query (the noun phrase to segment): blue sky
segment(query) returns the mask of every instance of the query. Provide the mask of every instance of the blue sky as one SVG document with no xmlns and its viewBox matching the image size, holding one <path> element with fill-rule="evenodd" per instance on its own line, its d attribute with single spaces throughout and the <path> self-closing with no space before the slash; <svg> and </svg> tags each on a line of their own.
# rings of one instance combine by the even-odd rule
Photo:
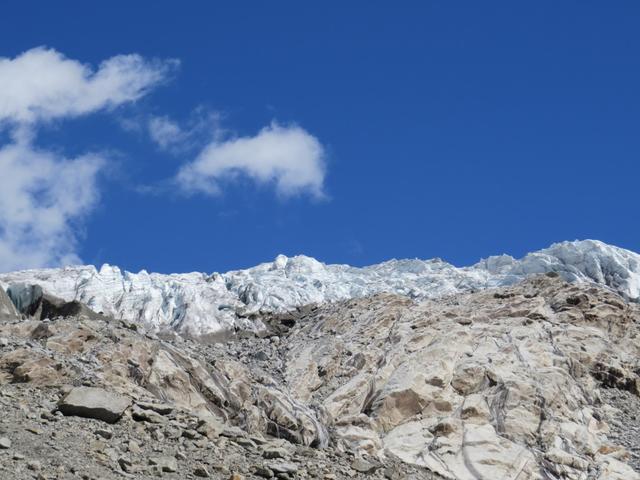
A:
<svg viewBox="0 0 640 480">
<path fill-rule="evenodd" d="M 595 238 L 640 252 L 638 193 L 640 138 L 640 3 L 631 1 L 502 2 L 288 2 L 21 2 L 6 3 L 0 21 L 0 84 L 9 77 L 22 96 L 3 108 L 0 92 L 0 186 L 12 194 L 0 195 L 0 270 L 81 261 L 94 264 L 111 263 L 133 271 L 224 271 L 270 260 L 280 253 L 309 255 L 330 263 L 370 264 L 394 257 L 441 257 L 460 266 L 492 254 L 507 253 L 518 256 L 556 241 Z M 86 65 L 84 74 L 53 91 L 48 79 L 66 65 Z M 33 75 L 42 80 L 43 98 L 28 90 Z M 115 57 L 118 69 L 100 70 L 101 63 Z"/>
</svg>

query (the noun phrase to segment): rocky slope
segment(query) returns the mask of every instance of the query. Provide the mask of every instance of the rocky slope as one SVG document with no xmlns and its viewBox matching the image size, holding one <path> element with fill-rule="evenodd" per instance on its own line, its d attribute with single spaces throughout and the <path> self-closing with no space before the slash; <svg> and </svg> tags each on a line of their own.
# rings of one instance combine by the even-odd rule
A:
<svg viewBox="0 0 640 480">
<path fill-rule="evenodd" d="M 47 292 L 69 301 L 76 300 L 86 304 L 95 311 L 142 324 L 155 331 L 170 329 L 192 336 L 216 334 L 237 330 L 258 331 L 264 327 L 257 315 L 262 312 L 283 312 L 299 306 L 360 298 L 383 292 L 396 293 L 416 300 L 513 284 L 532 274 L 558 271 L 568 281 L 591 282 L 609 287 L 631 301 L 640 299 L 640 255 L 594 240 L 559 243 L 518 260 L 508 256 L 491 257 L 469 267 L 459 268 L 439 259 L 427 260 L 394 260 L 362 269 L 343 265 L 325 265 L 311 258 L 302 256 L 290 258 L 280 256 L 274 261 L 248 269 L 219 274 L 190 273 L 166 275 L 143 272 L 133 274 L 105 264 L 99 271 L 93 266 L 15 272 L 0 275 L 0 284 L 6 288 L 9 284 L 22 282 L 41 285 Z"/>
<path fill-rule="evenodd" d="M 588 282 L 566 283 L 558 274 L 533 276 L 514 285 L 417 301 L 408 296 L 384 293 L 257 316 L 264 328 L 258 336 L 248 332 L 221 343 L 198 343 L 173 334 L 157 335 L 140 331 L 137 324 L 97 314 L 78 303 L 69 304 L 39 291 L 20 304 L 21 316 L 13 313 L 8 299 L 0 291 L 0 305 L 6 305 L 0 324 L 0 478 L 200 478 L 359 478 L 487 480 L 562 479 L 639 480 L 640 444 L 636 429 L 640 343 L 638 305 L 603 287 Z"/>
</svg>

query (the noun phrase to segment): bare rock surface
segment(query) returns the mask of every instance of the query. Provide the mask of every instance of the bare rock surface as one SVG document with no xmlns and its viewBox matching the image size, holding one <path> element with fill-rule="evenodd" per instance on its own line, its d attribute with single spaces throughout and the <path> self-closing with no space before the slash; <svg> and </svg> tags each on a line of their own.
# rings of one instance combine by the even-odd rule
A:
<svg viewBox="0 0 640 480">
<path fill-rule="evenodd" d="M 566 283 L 555 275 L 532 278 L 512 287 L 450 297 L 416 304 L 403 297 L 381 295 L 320 308 L 288 334 L 297 341 L 288 343 L 283 377 L 298 399 L 323 407 L 333 440 L 343 449 L 382 458 L 397 458 L 451 479 L 596 478 L 627 479 L 640 478 L 628 465 L 631 453 L 619 442 L 610 438 L 610 405 L 603 401 L 602 391 L 622 391 L 626 395 L 638 396 L 639 347 L 637 306 L 604 289 Z"/>
<path fill-rule="evenodd" d="M 270 473 L 270 478 L 365 478 L 351 467 L 353 455 L 332 447 L 325 427 L 314 410 L 290 395 L 285 387 L 266 378 L 266 371 L 255 366 L 252 341 L 271 356 L 278 352 L 265 347 L 270 339 L 254 338 L 213 345 L 200 344 L 177 337 L 165 339 L 139 332 L 135 325 L 94 314 L 84 315 L 74 315 L 45 319 L 16 315 L 0 325 L 0 337 L 7 339 L 0 352 L 0 479 L 149 479 L 161 477 L 169 479 L 210 478 L 243 480 Z M 396 460 L 389 464 L 401 478 L 439 479 L 432 473 Z M 384 478 L 383 471 L 371 478 Z"/>
<path fill-rule="evenodd" d="M 254 478 L 516 480 L 635 480 L 640 448 L 638 413 L 640 347 L 638 306 L 607 289 L 589 284 L 570 284 L 553 274 L 533 277 L 515 285 L 417 302 L 405 296 L 383 294 L 259 316 L 266 328 L 258 335 L 240 332 L 223 342 L 209 343 L 176 336 L 145 333 L 132 323 L 60 305 L 60 315 L 47 319 L 36 311 L 30 316 L 12 315 L 0 325 L 0 399 L 0 479 L 220 478 L 238 480 Z M 111 424 L 105 423 L 104 413 L 118 417 Z"/>
</svg>

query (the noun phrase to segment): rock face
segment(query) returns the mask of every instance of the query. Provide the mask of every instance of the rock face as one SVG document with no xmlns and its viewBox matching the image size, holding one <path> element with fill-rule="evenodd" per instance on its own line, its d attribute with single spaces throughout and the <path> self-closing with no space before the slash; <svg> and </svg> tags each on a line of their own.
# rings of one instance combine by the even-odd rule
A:
<svg viewBox="0 0 640 480">
<path fill-rule="evenodd" d="M 0 321 L 7 319 L 12 319 L 17 317 L 17 312 L 12 301 L 4 290 L 5 289 L 0 288 Z"/>
<path fill-rule="evenodd" d="M 0 336 L 8 341 L 0 349 L 0 435 L 11 440 L 10 449 L 0 450 L 0 478 L 34 478 L 28 462 L 37 460 L 43 473 L 62 466 L 65 473 L 79 472 L 91 478 L 187 478 L 191 476 L 218 478 L 319 478 L 493 480 L 640 480 L 640 438 L 635 430 L 640 380 L 640 307 L 610 290 L 588 283 L 566 283 L 557 273 L 532 277 L 514 285 L 422 301 L 387 293 L 259 316 L 266 330 L 219 343 L 200 343 L 176 336 L 159 337 L 139 331 L 128 322 L 99 316 L 67 316 L 53 320 L 26 318 L 0 323 Z M 111 425 L 104 425 L 101 408 L 120 415 Z M 69 404 L 73 405 L 72 417 L 57 415 Z M 90 410 L 86 419 L 74 416 Z"/>
<path fill-rule="evenodd" d="M 640 478 L 622 463 L 630 454 L 608 440 L 609 426 L 602 420 L 609 407 L 603 404 L 599 388 L 614 388 L 638 394 L 638 372 L 640 349 L 638 334 L 638 309 L 611 292 L 598 288 L 566 284 L 557 277 L 537 277 L 512 287 L 415 304 L 402 297 L 383 295 L 322 308 L 295 330 L 296 343 L 290 345 L 285 377 L 298 398 L 323 405 L 336 442 L 346 449 L 381 457 L 395 457 L 452 479 L 502 478 L 507 479 L 592 478 L 595 472 L 608 469 L 609 474 L 595 478 Z"/>
<path fill-rule="evenodd" d="M 131 400 L 124 396 L 112 393 L 100 388 L 82 387 L 76 387 L 71 390 L 60 402 L 58 406 L 60 412 L 66 415 L 71 415 L 101 420 L 108 423 L 114 423 L 121 418 L 125 411 L 130 406 Z"/>
<path fill-rule="evenodd" d="M 133 274 L 105 264 L 99 271 L 92 266 L 17 272 L 0 275 L 0 285 L 8 286 L 15 283 L 38 284 L 47 292 L 68 302 L 80 301 L 97 312 L 138 323 L 154 330 L 174 330 L 184 335 L 220 335 L 237 330 L 260 331 L 263 327 L 259 314 L 265 312 L 285 312 L 300 306 L 360 298 L 382 292 L 395 293 L 417 300 L 513 284 L 532 274 L 558 272 L 565 280 L 596 283 L 611 288 L 628 300 L 637 301 L 640 297 L 640 255 L 594 240 L 559 243 L 518 260 L 506 255 L 488 258 L 470 267 L 458 268 L 442 260 L 394 260 L 363 268 L 357 268 L 346 265 L 325 265 L 312 258 L 301 256 L 290 258 L 280 255 L 273 261 L 249 269 L 210 275 L 199 273 L 165 275 L 142 272 Z"/>
</svg>

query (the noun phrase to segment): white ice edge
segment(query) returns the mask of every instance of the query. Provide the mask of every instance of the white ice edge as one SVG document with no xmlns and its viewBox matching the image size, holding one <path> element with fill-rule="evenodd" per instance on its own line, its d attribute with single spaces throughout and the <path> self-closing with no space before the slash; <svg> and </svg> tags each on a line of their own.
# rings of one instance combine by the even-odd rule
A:
<svg viewBox="0 0 640 480">
<path fill-rule="evenodd" d="M 194 335 L 210 334 L 229 329 L 252 329 L 261 328 L 247 315 L 260 311 L 285 311 L 305 304 L 331 302 L 383 292 L 392 292 L 418 299 L 432 298 L 459 292 L 512 284 L 531 274 L 556 271 L 569 281 L 593 282 L 609 287 L 631 301 L 640 300 L 640 254 L 593 240 L 558 243 L 517 260 L 507 255 L 489 257 L 472 266 L 459 268 L 441 260 L 393 260 L 362 268 L 345 265 L 327 265 L 307 256 L 287 257 L 280 255 L 273 261 L 244 270 L 231 271 L 223 274 L 186 273 L 182 274 L 130 273 L 109 265 L 103 265 L 99 270 L 92 266 L 29 270 L 0 274 L 0 283 L 4 288 L 13 283 L 39 284 L 46 292 L 65 299 L 82 301 L 96 311 L 144 324 L 153 329 L 170 329 Z"/>
</svg>

